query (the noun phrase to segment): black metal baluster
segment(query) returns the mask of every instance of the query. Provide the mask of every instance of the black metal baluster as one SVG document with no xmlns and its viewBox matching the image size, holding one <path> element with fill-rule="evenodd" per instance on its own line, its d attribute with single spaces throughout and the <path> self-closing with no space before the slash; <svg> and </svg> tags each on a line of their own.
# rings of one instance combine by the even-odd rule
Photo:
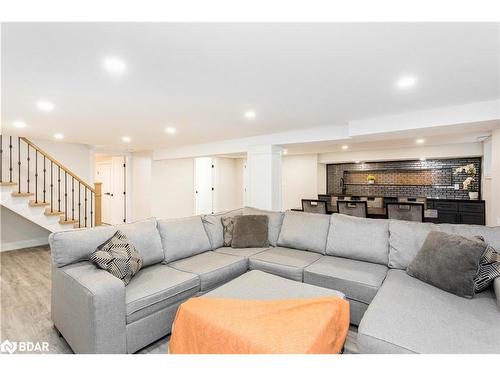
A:
<svg viewBox="0 0 500 375">
<path fill-rule="evenodd" d="M 38 150 L 35 149 L 35 203 L 38 203 L 38 184 L 37 186 L 38 180 Z"/>
<path fill-rule="evenodd" d="M 80 229 L 81 225 L 81 183 L 79 180 L 78 185 L 79 183 L 78 190 L 78 226 Z"/>
<path fill-rule="evenodd" d="M 85 214 L 84 218 L 85 222 L 85 227 L 87 227 L 87 189 L 85 186 L 85 195 L 84 199 L 85 203 Z"/>
<path fill-rule="evenodd" d="M 58 166 L 58 212 L 61 212 L 61 201 L 60 190 L 61 192 L 60 185 L 61 180 L 60 173 L 60 166 Z"/>
<path fill-rule="evenodd" d="M 90 226 L 93 227 L 93 193 L 91 190 L 90 195 Z"/>
<path fill-rule="evenodd" d="M 50 198 L 51 210 L 51 214 L 53 211 L 53 201 L 54 203 L 53 196 L 53 162 L 51 159 L 51 164 L 50 169 L 51 167 L 50 180 Z"/>
<path fill-rule="evenodd" d="M 65 221 L 67 221 L 67 212 L 68 214 L 67 205 L 67 173 L 65 170 L 64 184 L 65 182 L 64 191 L 64 199 L 65 217 Z"/>
<path fill-rule="evenodd" d="M 74 177 L 72 177 L 72 220 L 74 220 L 74 210 L 75 212 L 74 206 L 75 202 L 74 201 Z"/>
<path fill-rule="evenodd" d="M 46 158 L 44 154 L 43 159 L 43 203 L 46 203 Z"/>
<path fill-rule="evenodd" d="M 9 139 L 9 182 L 13 183 L 12 178 L 13 173 L 12 156 L 12 147 L 13 149 L 12 142 L 12 136 L 10 136 Z"/>
<path fill-rule="evenodd" d="M 27 193 L 30 193 L 30 170 L 29 165 L 30 167 L 30 146 L 31 145 L 27 144 Z"/>
<path fill-rule="evenodd" d="M 124 207 L 124 215 L 123 222 L 126 223 L 126 211 L 127 207 L 126 196 L 126 157 L 124 157 L 123 161 L 123 165 L 124 171 L 123 169 L 124 182 L 123 180 L 124 184 L 123 189 L 124 189 L 123 193 L 123 197 L 124 203 L 123 201 Z"/>
<path fill-rule="evenodd" d="M 18 136 L 18 193 L 21 193 L 21 154 L 20 149 L 21 151 L 20 143 L 20 139 Z"/>
</svg>

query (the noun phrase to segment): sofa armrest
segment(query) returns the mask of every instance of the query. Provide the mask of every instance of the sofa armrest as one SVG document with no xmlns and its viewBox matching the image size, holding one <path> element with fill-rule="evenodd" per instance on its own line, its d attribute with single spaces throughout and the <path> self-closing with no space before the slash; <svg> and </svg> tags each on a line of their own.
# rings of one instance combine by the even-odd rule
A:
<svg viewBox="0 0 500 375">
<path fill-rule="evenodd" d="M 126 322 L 125 287 L 123 282 L 106 271 L 97 268 L 89 262 L 82 262 L 59 268 L 52 264 L 52 319 L 55 325 L 76 353 L 126 353 Z"/>
<path fill-rule="evenodd" d="M 497 302 L 499 308 L 500 310 L 500 277 L 497 277 L 493 282 L 493 287 Z"/>
</svg>

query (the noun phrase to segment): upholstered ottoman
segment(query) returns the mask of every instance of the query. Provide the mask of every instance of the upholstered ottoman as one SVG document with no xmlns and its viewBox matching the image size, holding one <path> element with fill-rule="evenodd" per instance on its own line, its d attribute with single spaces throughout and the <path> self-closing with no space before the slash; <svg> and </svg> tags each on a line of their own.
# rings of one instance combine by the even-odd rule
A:
<svg viewBox="0 0 500 375">
<path fill-rule="evenodd" d="M 191 354 L 214 353 L 222 354 L 291 353 L 337 353 L 341 351 L 349 328 L 349 304 L 341 292 L 301 283 L 258 271 L 251 271 L 200 297 L 192 298 L 180 306 L 174 323 L 170 344 L 170 353 L 174 354 L 187 353 Z"/>
</svg>

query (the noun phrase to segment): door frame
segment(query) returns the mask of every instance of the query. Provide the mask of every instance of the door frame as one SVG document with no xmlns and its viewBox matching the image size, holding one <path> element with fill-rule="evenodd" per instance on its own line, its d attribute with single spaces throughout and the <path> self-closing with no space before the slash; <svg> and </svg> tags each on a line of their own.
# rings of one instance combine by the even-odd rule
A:
<svg viewBox="0 0 500 375">
<path fill-rule="evenodd" d="M 92 172 L 94 181 L 95 182 L 96 173 L 95 169 L 98 163 L 97 157 L 101 156 L 110 157 L 123 157 L 124 162 L 125 166 L 124 171 L 124 198 L 123 202 L 124 210 L 124 214 L 123 223 L 129 223 L 131 219 L 132 215 L 131 208 L 132 207 L 131 200 L 132 195 L 131 192 L 132 183 L 131 178 L 132 175 L 131 170 L 131 165 L 132 157 L 130 153 L 126 152 L 108 152 L 104 151 L 100 152 L 94 152 L 92 156 L 93 162 L 92 164 L 93 170 Z"/>
</svg>

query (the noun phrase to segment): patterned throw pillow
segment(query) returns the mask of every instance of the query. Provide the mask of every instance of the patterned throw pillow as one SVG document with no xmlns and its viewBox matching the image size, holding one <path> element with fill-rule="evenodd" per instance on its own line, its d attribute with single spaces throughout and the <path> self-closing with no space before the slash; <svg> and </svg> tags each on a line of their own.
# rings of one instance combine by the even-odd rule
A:
<svg viewBox="0 0 500 375">
<path fill-rule="evenodd" d="M 107 271 L 124 282 L 126 286 L 135 274 L 141 269 L 143 262 L 142 258 L 133 245 L 129 243 L 127 238 L 122 232 L 117 231 L 113 236 L 97 248 L 90 256 L 90 261 L 94 263 L 98 267 Z"/>
<path fill-rule="evenodd" d="M 234 227 L 234 217 L 222 217 L 221 220 L 223 227 L 223 246 L 228 247 L 232 246 L 232 242 Z"/>
<path fill-rule="evenodd" d="M 496 252 L 494 248 L 489 244 L 480 260 L 479 265 L 479 269 L 478 273 L 474 278 L 474 286 L 476 292 L 480 292 L 488 288 L 496 277 L 500 277 L 500 254 Z"/>
</svg>

